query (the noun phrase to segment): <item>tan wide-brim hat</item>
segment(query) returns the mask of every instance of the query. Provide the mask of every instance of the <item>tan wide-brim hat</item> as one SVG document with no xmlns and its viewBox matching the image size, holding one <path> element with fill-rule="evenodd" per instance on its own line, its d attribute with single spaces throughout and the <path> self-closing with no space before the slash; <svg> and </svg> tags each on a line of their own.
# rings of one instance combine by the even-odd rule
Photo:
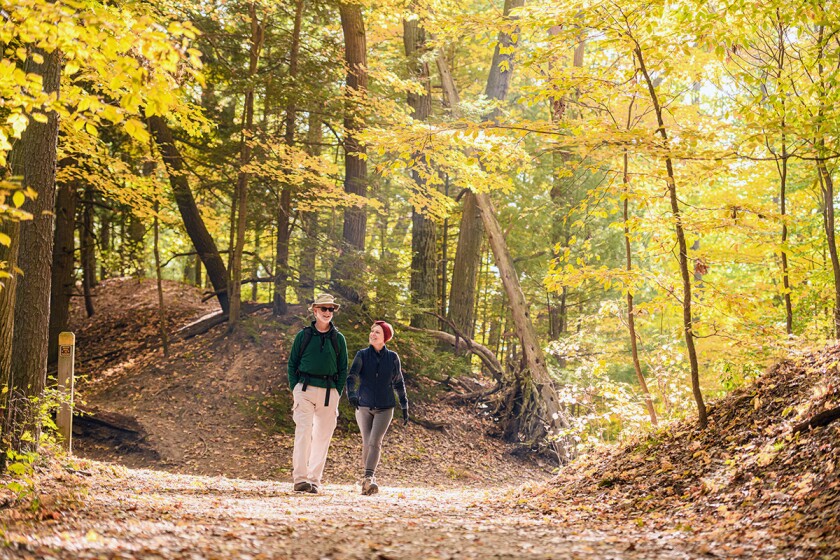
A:
<svg viewBox="0 0 840 560">
<path fill-rule="evenodd" d="M 332 295 L 328 294 L 319 294 L 315 299 L 308 309 L 312 311 L 314 307 L 326 306 L 328 305 L 336 308 L 336 310 L 340 308 L 340 304 L 337 303 Z"/>
</svg>

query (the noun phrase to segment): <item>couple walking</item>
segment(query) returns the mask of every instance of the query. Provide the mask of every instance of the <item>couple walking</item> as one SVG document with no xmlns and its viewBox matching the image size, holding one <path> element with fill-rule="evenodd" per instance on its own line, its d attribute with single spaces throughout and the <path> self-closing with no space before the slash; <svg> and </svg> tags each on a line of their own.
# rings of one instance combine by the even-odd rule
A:
<svg viewBox="0 0 840 560">
<path fill-rule="evenodd" d="M 339 399 L 346 383 L 348 400 L 355 409 L 355 414 L 362 436 L 362 461 L 364 468 L 362 483 L 362 495 L 372 495 L 378 492 L 375 471 L 380 459 L 382 442 L 392 419 L 396 402 L 394 391 L 398 395 L 404 424 L 408 423 L 408 404 L 399 356 L 384 346 L 394 335 L 393 326 L 383 321 L 375 321 L 370 330 L 369 347 L 357 352 L 348 373 L 348 356 L 345 338 L 333 325 L 333 316 L 340 306 L 330 294 L 320 294 L 309 308 L 315 320 L 296 335 L 288 361 L 289 386 L 293 393 L 293 419 L 296 425 L 293 458 L 293 488 L 295 492 L 318 493 L 321 488 L 321 480 L 332 435 L 337 423 Z"/>
</svg>

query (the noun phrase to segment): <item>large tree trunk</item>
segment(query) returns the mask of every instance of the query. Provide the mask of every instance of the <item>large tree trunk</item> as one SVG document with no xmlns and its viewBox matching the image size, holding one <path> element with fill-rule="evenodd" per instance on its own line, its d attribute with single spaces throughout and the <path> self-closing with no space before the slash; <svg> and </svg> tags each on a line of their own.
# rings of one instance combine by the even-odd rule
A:
<svg viewBox="0 0 840 560">
<path fill-rule="evenodd" d="M 484 228 L 478 210 L 474 194 L 467 191 L 464 195 L 464 201 L 456 251 L 453 264 L 452 279 L 450 290 L 449 318 L 464 335 L 472 338 L 474 334 L 472 326 L 474 322 L 474 304 L 481 245 L 484 234 Z"/>
<path fill-rule="evenodd" d="M 317 243 L 317 237 L 319 232 L 318 221 L 318 213 L 314 211 L 301 213 L 301 221 L 303 236 L 300 245 L 299 268 L 299 280 L 297 288 L 297 294 L 299 302 L 310 302 L 314 300 L 315 275 Z M 321 144 L 323 140 L 322 124 L 318 113 L 310 112 L 308 119 L 308 127 L 306 151 L 313 156 L 321 156 Z"/>
<path fill-rule="evenodd" d="M 826 150 L 824 133 L 820 131 L 817 135 L 815 145 L 817 154 L 816 163 L 823 195 L 824 207 L 823 221 L 832 269 L 834 285 L 833 333 L 835 338 L 840 337 L 840 264 L 836 244 L 834 208 L 834 192 L 833 177 L 827 166 L 828 155 Z M 819 81 L 820 101 L 818 112 L 818 121 L 822 122 L 825 111 L 825 103 L 826 88 L 824 71 L 825 43 L 825 27 L 821 25 L 818 29 L 818 56 L 817 60 Z"/>
<path fill-rule="evenodd" d="M 344 186 L 345 192 L 361 196 L 367 196 L 367 185 L 366 148 L 360 143 L 357 134 L 365 125 L 358 113 L 358 107 L 354 98 L 360 98 L 366 95 L 368 81 L 366 55 L 366 34 L 360 5 L 339 3 L 341 23 L 345 42 L 345 59 L 347 66 L 346 80 L 348 97 L 345 107 L 344 127 L 345 175 Z M 358 303 L 362 300 L 359 290 L 360 271 L 359 258 L 365 247 L 366 223 L 366 210 L 362 207 L 350 207 L 345 209 L 342 242 L 339 256 L 332 273 L 332 282 L 337 292 L 349 301 Z"/>
<path fill-rule="evenodd" d="M 707 413 L 699 383 L 699 368 L 694 338 L 692 311 L 691 278 L 688 266 L 687 246 L 677 194 L 672 159 L 666 154 L 665 159 L 667 178 L 667 184 L 673 217 L 679 252 L 679 263 L 683 286 L 683 324 L 691 374 L 691 386 L 698 410 L 698 416 L 700 427 L 705 429 L 708 423 Z M 640 45 L 637 42 L 634 52 L 641 71 L 644 77 L 657 120 L 659 134 L 667 145 L 668 139 L 663 117 L 663 111 L 653 82 L 647 69 Z"/>
<path fill-rule="evenodd" d="M 51 284 L 51 270 L 54 235 L 55 185 L 58 126 L 58 114 L 51 110 L 45 123 L 32 120 L 22 136 L 13 156 L 13 172 L 23 178 L 23 185 L 34 189 L 39 196 L 24 208 L 33 215 L 33 219 L 20 223 L 17 265 L 24 275 L 16 288 L 12 342 L 11 369 L 7 397 L 28 399 L 41 396 L 46 380 Z M 36 447 L 40 433 L 37 414 L 38 407 L 16 407 L 13 402 L 7 409 L 3 434 L 11 436 L 11 449 L 21 450 L 26 446 Z M 42 76 L 44 93 L 57 93 L 59 88 L 62 54 L 58 50 L 48 53 L 33 47 L 26 65 L 26 72 Z M 18 436 L 27 431 L 34 437 L 30 444 Z M 44 57 L 41 65 L 32 59 L 33 53 Z"/>
<path fill-rule="evenodd" d="M 474 321 L 475 289 L 479 265 L 481 241 L 484 237 L 483 224 L 479 215 L 474 193 L 469 191 L 464 194 L 464 203 L 453 269 L 449 318 L 468 336 L 474 336 L 472 325 Z M 504 100 L 508 91 L 513 70 L 515 41 L 510 34 L 500 32 L 494 54 L 484 94 L 491 100 Z M 504 15 L 508 16 L 512 10 L 524 6 L 524 0 L 505 0 Z M 494 120 L 499 112 L 494 110 L 484 116 L 483 120 Z"/>
<path fill-rule="evenodd" d="M 2 385 L 0 396 L 3 415 L 2 421 L 4 430 L 1 437 L 7 438 L 8 434 L 5 430 L 9 427 L 8 418 L 13 386 L 12 371 L 12 357 L 14 326 L 14 316 L 15 298 L 19 276 L 13 272 L 17 264 L 17 257 L 19 250 L 20 226 L 19 222 L 0 221 L 0 232 L 9 236 L 11 242 L 8 247 L 0 243 L 0 262 L 5 263 L 6 267 L 3 271 L 11 276 L 1 279 L 2 285 L 0 289 L 0 381 Z M 0 456 L 0 465 L 4 464 Z"/>
<path fill-rule="evenodd" d="M 437 228 L 433 221 L 414 208 L 412 215 L 412 254 L 410 280 L 410 292 L 416 311 L 412 316 L 410 324 L 416 328 L 434 329 L 437 321 L 434 316 L 424 312 L 434 310 L 437 302 L 437 273 L 436 262 Z M 415 17 L 414 19 L 403 21 L 405 51 L 411 76 L 420 82 L 424 89 L 424 94 L 409 92 L 407 101 L 413 111 L 413 118 L 418 121 L 426 121 L 431 113 L 431 92 L 428 64 L 421 58 L 425 52 L 425 32 Z M 423 192 L 426 188 L 426 181 L 417 170 L 412 169 L 411 174 L 418 191 Z M 420 154 L 415 154 L 415 160 L 421 158 Z"/>
<path fill-rule="evenodd" d="M 175 145 L 171 131 L 163 118 L 159 116 L 153 116 L 148 119 L 149 126 L 161 153 L 168 172 L 172 189 L 187 232 L 206 270 L 221 307 L 225 313 L 229 313 L 229 300 L 227 292 L 228 281 L 226 268 L 217 248 L 204 223 L 187 180 L 184 163 L 179 151 Z"/>
<path fill-rule="evenodd" d="M 52 268 L 48 354 L 48 363 L 56 363 L 58 356 L 58 336 L 60 332 L 67 330 L 69 322 L 69 311 L 70 299 L 75 287 L 74 267 L 75 263 L 75 247 L 74 236 L 75 232 L 76 188 L 72 183 L 67 182 L 61 184 L 58 189 L 56 206 L 53 260 Z"/>
<path fill-rule="evenodd" d="M 230 306 L 230 311 L 228 319 L 228 331 L 234 331 L 238 326 L 241 302 L 242 257 L 245 243 L 248 211 L 247 204 L 247 197 L 249 174 L 244 168 L 251 162 L 252 150 L 250 143 L 253 131 L 254 97 L 255 97 L 253 81 L 256 72 L 262 46 L 263 28 L 257 18 L 256 5 L 252 2 L 248 7 L 251 26 L 251 43 L 249 57 L 248 85 L 245 94 L 245 101 L 243 111 L 243 127 L 239 162 L 240 166 L 236 188 L 236 204 L 238 209 L 236 227 L 236 238 L 232 253 L 231 282 L 229 286 Z"/>
<path fill-rule="evenodd" d="M 273 311 L 276 316 L 284 315 L 287 311 L 288 307 L 286 296 L 289 275 L 288 271 L 291 230 L 291 185 L 284 184 L 281 191 L 277 221 L 277 235 Z M 300 44 L 300 36 L 303 7 L 303 0 L 296 0 L 295 7 L 295 15 L 290 53 L 289 72 L 289 78 L 293 83 L 298 74 L 298 63 Z M 287 107 L 285 121 L 285 144 L 291 148 L 294 143 L 296 127 L 296 116 L 297 112 L 295 104 L 292 100 Z"/>
</svg>

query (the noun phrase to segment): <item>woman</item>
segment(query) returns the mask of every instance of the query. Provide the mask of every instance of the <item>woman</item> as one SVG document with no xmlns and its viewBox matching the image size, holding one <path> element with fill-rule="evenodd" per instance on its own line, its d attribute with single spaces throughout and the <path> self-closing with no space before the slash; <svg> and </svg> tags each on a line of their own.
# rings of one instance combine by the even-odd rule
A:
<svg viewBox="0 0 840 560">
<path fill-rule="evenodd" d="M 394 333 L 393 327 L 385 321 L 375 321 L 371 328 L 369 339 L 370 347 L 356 352 L 347 380 L 348 399 L 356 410 L 355 414 L 362 436 L 363 447 L 362 456 L 364 471 L 361 494 L 372 495 L 377 493 L 379 489 L 375 479 L 375 471 L 380 460 L 383 439 L 392 419 L 396 401 L 394 393 L 396 390 L 402 412 L 404 426 L 408 423 L 408 404 L 399 356 L 384 345 L 392 338 Z"/>
</svg>

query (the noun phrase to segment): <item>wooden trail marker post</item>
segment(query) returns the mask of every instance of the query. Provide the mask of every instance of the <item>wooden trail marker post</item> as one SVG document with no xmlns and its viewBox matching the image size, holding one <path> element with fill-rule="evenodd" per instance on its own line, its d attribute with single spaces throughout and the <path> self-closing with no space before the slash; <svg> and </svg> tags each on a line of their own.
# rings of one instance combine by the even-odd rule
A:
<svg viewBox="0 0 840 560">
<path fill-rule="evenodd" d="M 74 392 L 74 367 L 75 345 L 75 335 L 71 332 L 61 332 L 58 339 L 59 346 L 57 380 L 59 392 L 62 400 L 56 419 L 59 432 L 63 438 L 63 446 L 68 454 L 72 453 L 72 415 Z"/>
</svg>

